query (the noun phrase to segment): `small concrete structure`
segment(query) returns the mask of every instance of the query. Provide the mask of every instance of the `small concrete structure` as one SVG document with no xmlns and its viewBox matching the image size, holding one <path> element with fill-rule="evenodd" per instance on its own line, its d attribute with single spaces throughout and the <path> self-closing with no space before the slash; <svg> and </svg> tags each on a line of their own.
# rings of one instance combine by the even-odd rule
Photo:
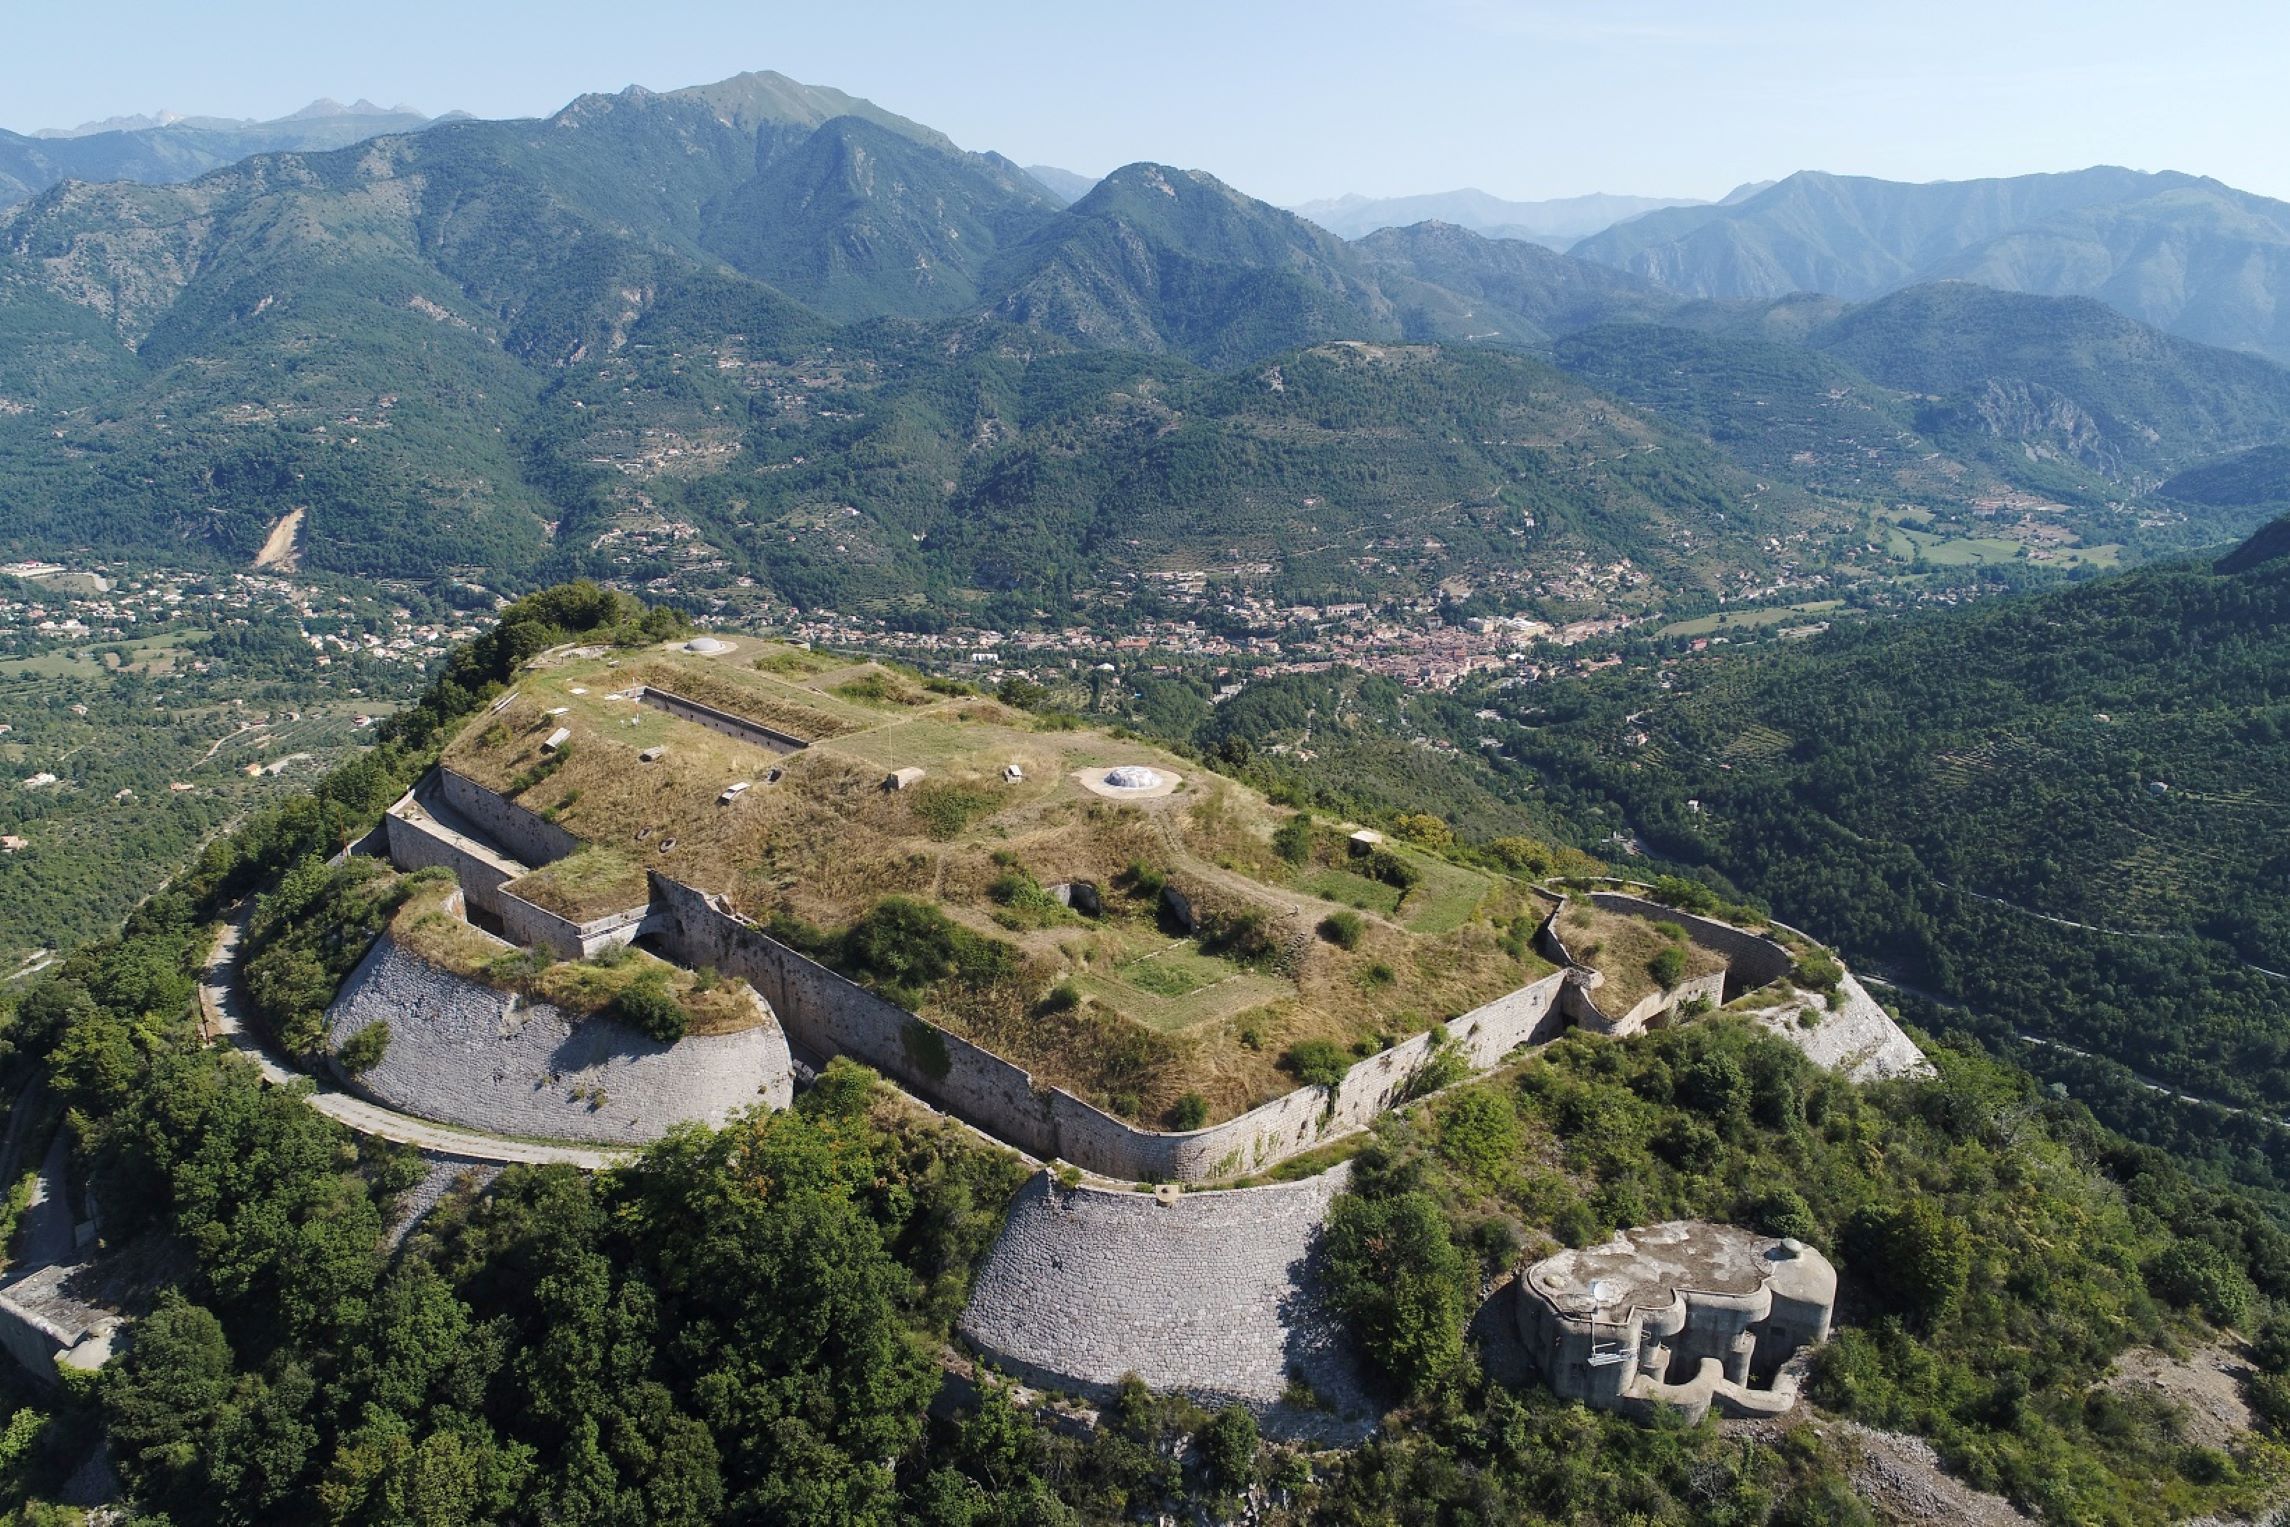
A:
<svg viewBox="0 0 2290 1527">
<path fill-rule="evenodd" d="M 1362 828 L 1349 834 L 1348 841 L 1355 853 L 1366 853 L 1382 846 L 1386 841 L 1384 835 L 1372 829 Z"/>
<path fill-rule="evenodd" d="M 910 766 L 896 769 L 889 773 L 883 781 L 883 789 L 890 791 L 897 791 L 911 788 L 926 777 L 926 771 L 918 767 Z"/>
<path fill-rule="evenodd" d="M 1795 1405 L 1808 1349 L 1828 1337 L 1838 1280 L 1828 1259 L 1797 1240 L 1768 1238 L 1736 1227 L 1693 1221 L 1674 1221 L 1625 1231 L 1600 1246 L 1562 1252 L 1527 1267 L 1517 1286 L 1519 1334 L 1550 1385 L 1562 1397 L 1644 1418 L 1658 1405 L 1674 1407 L 1696 1422 L 1715 1404 L 1724 1416 L 1777 1416 Z"/>
<path fill-rule="evenodd" d="M 1136 764 L 1076 770 L 1072 776 L 1085 788 L 1102 797 L 1119 800 L 1139 800 L 1164 798 L 1175 792 L 1182 784 L 1182 777 L 1168 770 Z"/>
<path fill-rule="evenodd" d="M 541 750 L 545 753 L 556 753 L 570 740 L 571 734 L 568 728 L 559 726 L 541 743 Z"/>
<path fill-rule="evenodd" d="M 656 762 L 665 755 L 667 750 L 664 745 L 656 745 L 643 749 L 638 755 L 639 761 L 647 764 Z"/>
<path fill-rule="evenodd" d="M 694 655 L 714 657 L 723 655 L 735 650 L 735 644 L 712 636 L 698 636 L 684 643 L 683 650 Z"/>
</svg>

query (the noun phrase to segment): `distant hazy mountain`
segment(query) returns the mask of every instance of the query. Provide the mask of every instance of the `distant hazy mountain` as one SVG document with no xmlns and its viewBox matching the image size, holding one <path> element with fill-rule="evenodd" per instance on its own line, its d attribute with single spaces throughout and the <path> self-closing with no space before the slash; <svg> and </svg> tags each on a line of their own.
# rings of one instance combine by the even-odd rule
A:
<svg viewBox="0 0 2290 1527">
<path fill-rule="evenodd" d="M 1539 201 L 1511 201 L 1469 188 L 1447 192 L 1388 198 L 1371 198 L 1355 194 L 1309 202 L 1289 209 L 1341 237 L 1356 239 L 1383 228 L 1405 227 L 1429 220 L 1452 224 L 1492 237 L 1539 242 L 1558 249 L 1621 221 L 1666 208 L 1708 205 L 1697 199 L 1595 194 Z"/>
<path fill-rule="evenodd" d="M 1070 204 L 1087 194 L 1097 183 L 1097 178 L 1088 176 L 1053 166 L 1036 164 L 1025 166 L 1025 172 L 1051 193 L 1062 204 Z"/>
<path fill-rule="evenodd" d="M 978 277 L 1003 244 L 1038 228 L 1056 214 L 1057 202 L 1006 158 L 940 150 L 857 116 L 833 118 L 707 209 L 701 241 L 735 265 L 837 319 L 866 318 L 888 312 L 913 317 L 946 317 L 978 301 Z"/>
<path fill-rule="evenodd" d="M 2072 173 L 1918 185 L 1804 172 L 1731 206 L 1677 207 L 1656 211 L 1588 237 L 1569 250 L 1579 257 L 1626 269 L 1688 296 L 1761 299 L 1807 290 L 1859 300 L 1935 279 L 1961 278 L 2012 291 L 2097 297 L 2129 315 L 2190 339 L 2290 360 L 2290 206 L 2198 177 L 2101 167 Z"/>
<path fill-rule="evenodd" d="M 72 139 L 104 133 L 155 130 L 173 127 L 213 131 L 239 131 L 277 126 L 297 122 L 328 121 L 345 118 L 394 119 L 408 125 L 421 125 L 433 119 L 411 105 L 384 107 L 362 97 L 349 105 L 321 96 L 298 110 L 272 120 L 191 115 L 163 109 L 150 114 L 130 114 L 84 123 L 70 129 L 44 128 L 29 135 L 41 139 Z M 463 113 L 446 113 L 446 117 L 459 117 Z"/>
<path fill-rule="evenodd" d="M 2114 477 L 2151 481 L 2216 456 L 2290 438 L 2290 372 L 2265 360 L 2192 342 L 2137 322 L 2095 300 L 2008 293 L 1960 281 L 1911 287 L 1846 313 L 1808 338 L 1812 346 L 1886 385 L 1925 399 L 1919 425 L 1927 434 L 1996 438 L 2024 459 L 2062 458 Z"/>
<path fill-rule="evenodd" d="M 1402 329 L 1397 308 L 1345 243 L 1302 219 L 1240 193 L 1206 173 L 1143 163 L 1120 168 L 1009 254 L 995 275 L 1003 293 L 996 315 L 1093 344 L 1177 354 L 1208 364 L 1228 364 L 1299 344 L 1342 338 L 1399 338 Z"/>
<path fill-rule="evenodd" d="M 462 114 L 433 118 L 407 107 L 384 108 L 362 99 L 348 106 L 323 98 L 281 119 L 265 122 L 179 115 L 163 111 L 153 116 L 115 118 L 67 130 L 45 129 L 31 136 L 0 130 L 0 207 L 10 206 L 63 179 L 178 183 L 257 153 L 314 151 L 338 148 L 387 133 L 417 131 Z"/>
<path fill-rule="evenodd" d="M 1427 221 L 1407 227 L 1382 229 L 1352 243 L 1351 250 L 1402 306 L 1411 334 L 1536 346 L 1593 325 L 1633 319 L 1657 319 L 1680 307 L 1681 300 L 1641 278 L 1570 258 L 1533 242 L 1484 236 L 1449 223 Z"/>
<path fill-rule="evenodd" d="M 2257 447 L 2174 476 L 2162 486 L 2163 493 L 2172 498 L 2204 504 L 2231 506 L 2290 504 L 2290 445 L 2271 444 Z"/>
</svg>

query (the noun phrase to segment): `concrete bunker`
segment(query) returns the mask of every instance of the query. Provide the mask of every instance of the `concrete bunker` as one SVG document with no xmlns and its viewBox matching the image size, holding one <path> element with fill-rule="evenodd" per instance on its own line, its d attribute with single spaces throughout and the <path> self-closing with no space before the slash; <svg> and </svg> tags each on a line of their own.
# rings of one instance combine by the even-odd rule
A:
<svg viewBox="0 0 2290 1527">
<path fill-rule="evenodd" d="M 1797 1240 L 1767 1237 L 1733 1226 L 1697 1221 L 1672 1221 L 1623 1231 L 1602 1245 L 1560 1252 L 1527 1267 L 1517 1283 L 1519 1334 L 1550 1387 L 1563 1397 L 1645 1418 L 1658 1406 L 1672 1407 L 1696 1422 L 1714 1406 L 1731 1417 L 1777 1416 L 1795 1405 L 1809 1349 L 1829 1335 L 1837 1284 L 1834 1268 L 1821 1253 Z"/>
</svg>

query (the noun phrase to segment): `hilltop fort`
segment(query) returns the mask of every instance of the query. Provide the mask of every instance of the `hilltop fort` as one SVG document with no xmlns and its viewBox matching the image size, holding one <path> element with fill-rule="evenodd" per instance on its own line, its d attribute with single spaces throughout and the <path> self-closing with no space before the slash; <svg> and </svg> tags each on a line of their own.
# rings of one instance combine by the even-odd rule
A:
<svg viewBox="0 0 2290 1527">
<path fill-rule="evenodd" d="M 759 1103 L 784 1106 L 797 1080 L 844 1056 L 1047 1167 L 986 1264 L 962 1329 L 976 1350 L 1034 1380 L 1089 1394 L 1134 1371 L 1160 1386 L 1246 1403 L 1295 1433 L 1355 1435 L 1365 1413 L 1340 1403 L 1306 1416 L 1285 1400 L 1294 1371 L 1310 1370 L 1323 1397 L 1356 1397 L 1363 1385 L 1311 1291 L 1315 1239 L 1342 1172 L 1262 1173 L 1368 1127 L 1379 1115 L 1576 1027 L 1619 1037 L 1724 1009 L 1749 1015 L 1831 1067 L 1865 1079 L 1923 1069 L 1923 1058 L 1844 969 L 1803 935 L 1678 911 L 1621 882 L 1540 886 L 1294 810 L 1126 734 L 1044 721 L 957 686 L 778 643 L 707 635 L 640 649 L 565 648 L 542 655 L 447 745 L 436 769 L 388 813 L 380 843 L 396 872 L 438 883 L 407 900 L 334 1002 L 325 1042 L 335 1072 L 388 1106 L 475 1130 L 631 1145 Z M 1212 1262 L 1220 1295 L 1205 1303 L 1197 1269 Z M 1257 1183 L 1242 1196 L 1177 1189 Z"/>
</svg>

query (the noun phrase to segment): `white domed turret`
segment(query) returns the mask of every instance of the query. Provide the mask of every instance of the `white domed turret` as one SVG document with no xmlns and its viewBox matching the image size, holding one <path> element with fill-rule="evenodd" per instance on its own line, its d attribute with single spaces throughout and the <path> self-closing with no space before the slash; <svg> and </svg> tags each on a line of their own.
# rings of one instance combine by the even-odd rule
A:
<svg viewBox="0 0 2290 1527">
<path fill-rule="evenodd" d="M 1162 776 L 1154 769 L 1141 765 L 1121 765 L 1108 770 L 1103 777 L 1105 786 L 1119 790 L 1148 790 L 1158 787 L 1162 782 Z"/>
</svg>

